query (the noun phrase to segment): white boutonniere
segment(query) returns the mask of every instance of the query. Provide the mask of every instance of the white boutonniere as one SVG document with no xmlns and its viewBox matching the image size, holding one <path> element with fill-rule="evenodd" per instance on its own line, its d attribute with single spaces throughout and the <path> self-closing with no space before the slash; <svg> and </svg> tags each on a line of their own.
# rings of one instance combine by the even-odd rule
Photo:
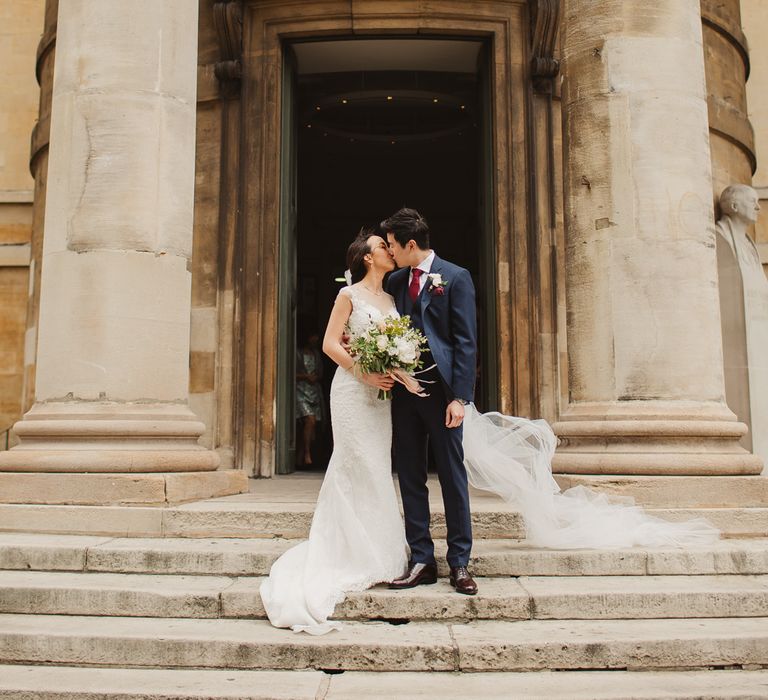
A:
<svg viewBox="0 0 768 700">
<path fill-rule="evenodd" d="M 431 273 L 427 275 L 430 282 L 428 292 L 437 295 L 443 295 L 445 292 L 445 288 L 448 284 L 439 273 Z"/>
</svg>

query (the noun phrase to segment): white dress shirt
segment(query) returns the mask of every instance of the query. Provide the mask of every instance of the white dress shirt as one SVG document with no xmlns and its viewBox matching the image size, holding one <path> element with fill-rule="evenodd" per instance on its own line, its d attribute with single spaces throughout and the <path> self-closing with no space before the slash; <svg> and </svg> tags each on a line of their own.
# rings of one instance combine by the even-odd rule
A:
<svg viewBox="0 0 768 700">
<path fill-rule="evenodd" d="M 422 291 L 427 281 L 429 272 L 430 272 L 435 257 L 435 253 L 432 249 L 429 254 L 420 264 L 416 266 L 419 269 L 423 270 L 423 274 L 419 277 L 419 293 Z M 413 277 L 412 267 L 409 273 L 409 287 L 412 281 Z"/>
</svg>

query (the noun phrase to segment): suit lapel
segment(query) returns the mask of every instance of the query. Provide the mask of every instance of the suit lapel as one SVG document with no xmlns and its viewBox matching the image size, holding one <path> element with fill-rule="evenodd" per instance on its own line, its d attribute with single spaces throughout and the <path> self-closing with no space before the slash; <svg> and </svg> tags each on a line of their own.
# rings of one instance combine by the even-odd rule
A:
<svg viewBox="0 0 768 700">
<path fill-rule="evenodd" d="M 431 281 L 428 276 L 420 295 L 421 310 L 423 315 L 425 310 L 432 300 L 432 295 L 428 290 L 431 285 Z M 442 260 L 436 255 L 435 255 L 429 274 L 440 273 L 442 269 Z"/>
</svg>

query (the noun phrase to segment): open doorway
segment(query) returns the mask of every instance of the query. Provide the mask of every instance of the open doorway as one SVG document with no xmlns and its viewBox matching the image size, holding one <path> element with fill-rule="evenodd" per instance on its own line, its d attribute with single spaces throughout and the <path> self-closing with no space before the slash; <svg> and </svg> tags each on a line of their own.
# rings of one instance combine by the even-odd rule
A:
<svg viewBox="0 0 768 700">
<path fill-rule="evenodd" d="M 361 226 L 373 226 L 404 205 L 417 209 L 429 220 L 433 247 L 439 255 L 470 270 L 478 293 L 478 335 L 480 346 L 476 402 L 483 411 L 496 408 L 496 362 L 491 172 L 489 152 L 490 114 L 485 46 L 479 41 L 455 39 L 358 39 L 294 43 L 286 47 L 286 79 L 284 83 L 283 152 L 280 295 L 282 299 L 279 335 L 281 364 L 278 397 L 278 473 L 286 473 L 297 469 L 324 469 L 332 449 L 328 403 L 330 384 L 335 367 L 319 353 L 316 362 L 322 363 L 319 382 L 322 399 L 310 452 L 312 465 L 304 465 L 304 433 L 296 415 L 296 365 L 311 352 L 305 341 L 312 336 L 322 338 L 332 305 L 343 282 L 345 250 Z"/>
</svg>

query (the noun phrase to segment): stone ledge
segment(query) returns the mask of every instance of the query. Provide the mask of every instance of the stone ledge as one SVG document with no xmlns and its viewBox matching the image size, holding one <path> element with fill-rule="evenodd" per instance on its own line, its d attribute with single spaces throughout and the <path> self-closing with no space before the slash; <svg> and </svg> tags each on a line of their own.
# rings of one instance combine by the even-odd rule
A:
<svg viewBox="0 0 768 700">
<path fill-rule="evenodd" d="M 631 476 L 558 474 L 554 477 L 563 490 L 580 485 L 612 496 L 632 497 L 639 505 L 674 508 L 697 507 L 701 508 L 718 507 L 768 507 L 768 478 L 763 476 Z"/>
<path fill-rule="evenodd" d="M 497 671 L 563 669 L 689 669 L 721 666 L 765 664 L 768 647 L 768 620 L 764 618 L 625 620 L 571 620 L 479 621 L 468 623 L 413 622 L 404 626 L 377 622 L 347 622 L 340 631 L 326 636 L 297 635 L 271 626 L 267 621 L 218 619 L 145 618 L 0 614 L 0 660 L 5 663 L 78 664 L 85 658 L 92 666 L 130 666 L 192 668 L 227 668 L 275 670 L 324 669 L 382 671 Z"/>
<path fill-rule="evenodd" d="M 742 538 L 768 537 L 768 508 L 740 508 L 648 508 L 647 512 L 663 519 L 678 522 L 699 518 L 704 519 L 721 531 L 723 537 Z"/>
<path fill-rule="evenodd" d="M 207 671 L 140 669 L 114 669 L 2 665 L 0 669 L 0 698 L 9 700 L 23 698 L 27 700 L 173 700 L 314 700 L 327 684 L 327 675 L 318 671 Z"/>
<path fill-rule="evenodd" d="M 446 700 L 465 700 L 470 697 L 491 700 L 562 698 L 572 700 L 626 700 L 631 697 L 647 700 L 679 700 L 704 697 L 731 698 L 755 698 L 768 696 L 768 671 L 634 671 L 613 671 L 561 671 L 550 673 L 535 672 L 433 673 L 428 674 L 351 672 L 332 676 L 326 700 L 390 700 L 394 698 L 442 698 Z M 111 695 L 103 700 L 113 700 Z"/>
<path fill-rule="evenodd" d="M 393 591 L 382 585 L 360 592 L 352 592 L 334 611 L 334 620 L 454 621 L 552 619 L 627 619 L 768 617 L 768 576 L 630 576 L 612 575 L 590 578 L 586 586 L 583 577 L 477 578 L 480 592 L 474 597 L 456 595 L 445 577 L 435 585 L 418 587 L 407 591 Z M 174 576 L 170 581 L 167 574 L 127 574 L 9 570 L 0 572 L 0 613 L 176 618 L 267 618 L 259 592 L 262 577 Z"/>
<path fill-rule="evenodd" d="M 301 540 L 265 539 L 236 539 L 148 538 L 132 537 L 114 538 L 70 535 L 13 533 L 5 532 L 0 539 L 0 569 L 17 570 L 233 576 L 266 576 L 277 557 Z M 471 570 L 478 576 L 502 577 L 519 576 L 594 576 L 691 575 L 768 575 L 768 539 L 740 540 L 724 540 L 708 545 L 683 549 L 671 548 L 642 548 L 599 550 L 552 550 L 532 547 L 510 540 L 479 540 L 474 543 Z M 435 541 L 440 576 L 448 576 L 445 541 Z M 160 509 L 143 509 L 157 513 Z"/>
<path fill-rule="evenodd" d="M 308 536 L 314 509 L 314 503 L 283 504 L 202 501 L 180 506 L 165 503 L 143 506 L 137 503 L 129 505 L 81 505 L 0 503 L 0 531 L 126 537 L 237 538 L 304 538 Z M 496 509 L 472 513 L 473 532 L 476 540 L 493 538 L 520 539 L 526 535 L 521 514 L 507 509 L 504 503 Z M 442 539 L 446 534 L 444 512 L 432 510 L 432 535 Z M 233 472 L 207 472 L 203 474 L 238 473 Z"/>
<path fill-rule="evenodd" d="M 675 454 L 669 447 L 664 447 L 657 452 L 613 452 L 596 447 L 594 452 L 556 452 L 552 461 L 553 472 L 557 474 L 612 475 L 673 475 L 686 476 L 759 475 L 763 469 L 762 458 L 742 450 L 742 452 L 682 453 Z M 621 450 L 624 446 L 618 446 L 616 450 Z"/>
<path fill-rule="evenodd" d="M 227 501 L 222 499 L 202 501 L 176 506 L 169 503 L 150 505 L 76 505 L 0 503 L 0 532 L 39 533 L 112 536 L 116 537 L 241 538 L 307 538 L 315 505 L 307 503 L 268 503 Z M 768 536 L 768 508 L 674 508 L 650 507 L 647 512 L 663 519 L 677 521 L 703 518 L 719 529 L 724 537 L 751 538 Z M 496 508 L 471 512 L 475 542 L 486 540 L 524 540 L 526 527 L 520 513 L 500 501 Z M 442 510 L 432 509 L 432 536 L 439 539 L 446 537 L 445 520 Z"/>
<path fill-rule="evenodd" d="M 390 700 L 394 698 L 444 698 L 448 700 L 530 698 L 567 698 L 574 700 L 614 699 L 636 697 L 639 691 L 646 700 L 701 697 L 756 698 L 768 695 L 768 671 L 596 671 L 528 672 L 489 672 L 482 674 L 395 672 L 349 672 L 331 676 L 315 671 L 170 670 L 112 668 L 108 669 L 10 665 L 0 667 L 0 698 L 17 698 L 61 700 L 77 697 L 81 700 L 312 700 L 319 696 L 330 700 Z"/>
<path fill-rule="evenodd" d="M 0 472 L 0 504 L 129 506 L 133 505 L 163 505 L 178 504 L 198 500 L 248 492 L 248 478 L 246 472 L 239 470 L 222 470 L 218 471 L 154 473 L 84 473 Z"/>
</svg>

